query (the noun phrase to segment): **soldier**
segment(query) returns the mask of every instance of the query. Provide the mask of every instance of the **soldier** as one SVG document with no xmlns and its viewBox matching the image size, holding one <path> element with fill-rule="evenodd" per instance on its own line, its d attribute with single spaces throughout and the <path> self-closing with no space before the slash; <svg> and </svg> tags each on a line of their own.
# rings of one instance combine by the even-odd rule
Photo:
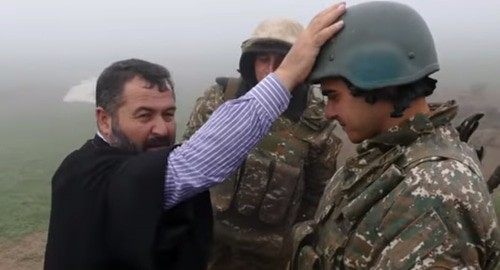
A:
<svg viewBox="0 0 500 270">
<path fill-rule="evenodd" d="M 327 182 L 336 170 L 336 159 L 341 146 L 341 140 L 333 134 L 335 124 L 324 117 L 324 100 L 319 89 L 306 84 L 302 84 L 295 88 L 291 101 L 285 112 L 273 123 L 271 129 L 263 139 L 250 153 L 241 165 L 226 181 L 210 190 L 214 214 L 215 247 L 210 269 L 284 269 L 291 254 L 291 239 L 284 236 L 289 235 L 292 225 L 299 221 L 312 218 Z M 240 78 L 216 78 L 217 84 L 211 86 L 197 100 L 186 129 L 183 139 L 187 140 L 203 125 L 217 108 L 226 101 L 242 96 L 267 75 L 278 67 L 303 28 L 300 23 L 287 19 L 269 19 L 261 22 L 254 31 L 252 36 L 242 43 L 242 52 L 239 64 Z"/>
<path fill-rule="evenodd" d="M 437 81 L 428 77 L 439 69 L 433 38 L 425 22 L 417 12 L 408 6 L 394 2 L 376 1 L 348 7 L 343 17 L 346 26 L 337 36 L 326 43 L 321 50 L 309 79 L 313 83 L 320 82 L 324 94 L 328 99 L 325 111 L 327 118 L 338 120 L 351 141 L 358 144 L 357 156 L 350 158 L 334 176 L 326 188 L 314 218 L 296 225 L 293 230 L 294 246 L 290 269 L 494 269 L 499 261 L 499 233 L 496 214 L 474 150 L 460 139 L 457 130 L 449 123 L 457 113 L 457 105 L 452 101 L 440 104 L 428 104 L 425 98 L 433 93 Z"/>
</svg>

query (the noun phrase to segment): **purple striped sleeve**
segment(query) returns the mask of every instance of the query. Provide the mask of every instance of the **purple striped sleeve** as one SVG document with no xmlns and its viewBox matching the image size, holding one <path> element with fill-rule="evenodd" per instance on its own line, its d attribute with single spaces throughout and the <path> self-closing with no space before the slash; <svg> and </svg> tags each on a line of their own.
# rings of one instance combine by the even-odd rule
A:
<svg viewBox="0 0 500 270">
<path fill-rule="evenodd" d="M 165 185 L 165 208 L 168 209 L 180 202 L 197 194 L 222 181 L 241 164 L 246 156 L 267 132 L 274 121 L 287 107 L 291 96 L 289 92 L 274 74 L 270 74 L 245 95 L 239 98 L 226 102 L 218 108 L 204 125 L 187 141 L 172 151 L 169 155 Z"/>
</svg>

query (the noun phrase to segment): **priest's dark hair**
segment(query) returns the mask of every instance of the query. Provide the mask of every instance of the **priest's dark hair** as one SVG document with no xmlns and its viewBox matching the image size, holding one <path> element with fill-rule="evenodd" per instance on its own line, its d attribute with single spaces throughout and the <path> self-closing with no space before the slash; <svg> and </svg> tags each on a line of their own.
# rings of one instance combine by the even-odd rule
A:
<svg viewBox="0 0 500 270">
<path fill-rule="evenodd" d="M 106 68 L 102 72 L 97 80 L 96 89 L 96 106 L 101 107 L 107 112 L 113 115 L 117 110 L 120 104 L 123 90 L 126 83 L 138 76 L 145 80 L 148 84 L 148 88 L 158 87 L 161 92 L 170 90 L 173 91 L 174 87 L 170 72 L 164 67 L 158 64 L 152 63 L 144 60 L 132 58 L 115 62 Z"/>
</svg>

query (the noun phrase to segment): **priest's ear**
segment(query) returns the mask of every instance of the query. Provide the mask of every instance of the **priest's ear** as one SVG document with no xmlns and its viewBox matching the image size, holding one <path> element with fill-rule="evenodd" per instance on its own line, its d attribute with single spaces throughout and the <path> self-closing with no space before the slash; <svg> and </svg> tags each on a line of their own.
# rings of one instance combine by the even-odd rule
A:
<svg viewBox="0 0 500 270">
<path fill-rule="evenodd" d="M 103 108 L 99 106 L 97 107 L 96 108 L 96 118 L 99 131 L 107 140 L 111 135 L 112 129 L 112 118 L 111 114 L 107 112 L 104 108 Z"/>
</svg>

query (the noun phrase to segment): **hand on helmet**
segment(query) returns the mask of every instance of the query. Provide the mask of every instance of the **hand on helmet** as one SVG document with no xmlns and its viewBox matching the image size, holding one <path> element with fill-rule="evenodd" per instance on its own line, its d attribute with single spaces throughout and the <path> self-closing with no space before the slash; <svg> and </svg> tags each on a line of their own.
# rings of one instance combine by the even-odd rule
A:
<svg viewBox="0 0 500 270">
<path fill-rule="evenodd" d="M 341 30 L 343 26 L 343 22 L 337 20 L 345 11 L 345 3 L 341 2 L 334 5 L 320 12 L 314 17 L 306 28 L 300 35 L 279 67 L 275 72 L 282 82 L 290 91 L 305 80 L 311 71 L 321 47 L 325 42 Z"/>
</svg>

